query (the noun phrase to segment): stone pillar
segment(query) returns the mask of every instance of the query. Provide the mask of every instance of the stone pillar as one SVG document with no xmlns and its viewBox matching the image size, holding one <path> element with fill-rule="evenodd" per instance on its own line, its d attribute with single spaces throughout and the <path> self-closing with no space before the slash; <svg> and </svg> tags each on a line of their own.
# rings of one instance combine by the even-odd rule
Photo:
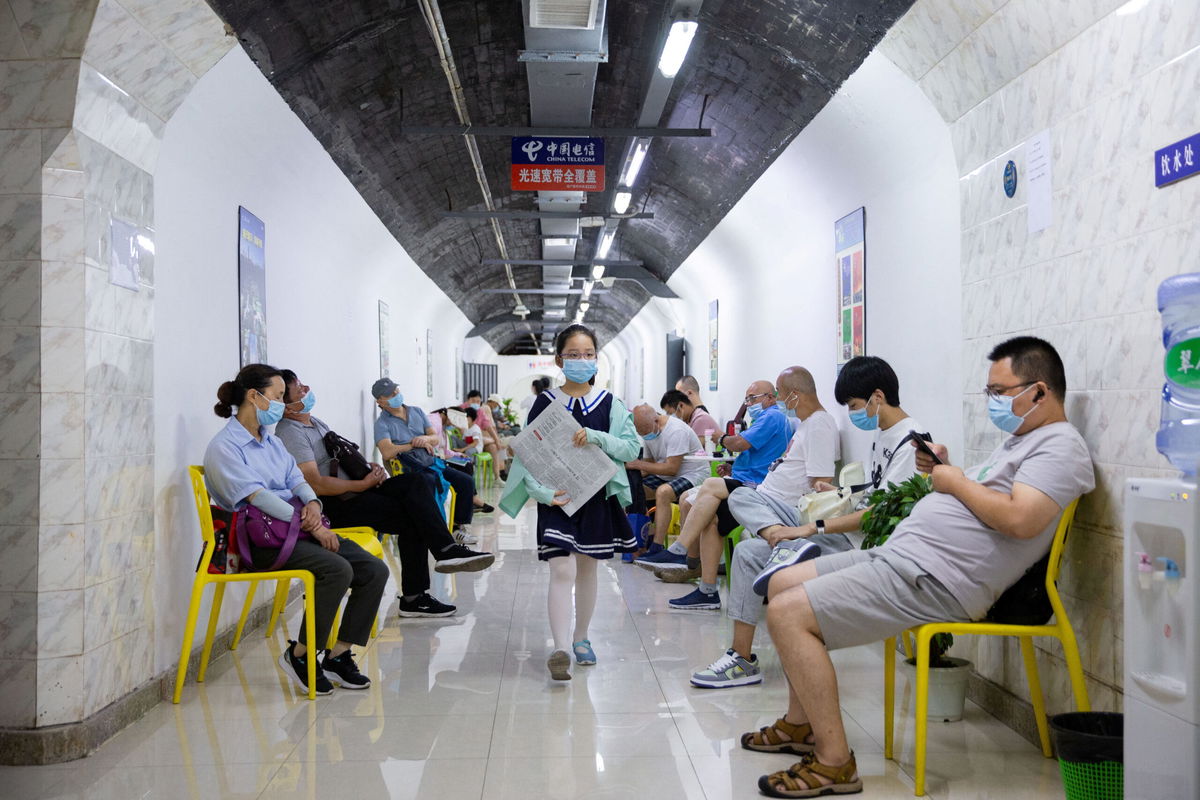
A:
<svg viewBox="0 0 1200 800">
<path fill-rule="evenodd" d="M 203 0 L 45 0 L 35 3 L 0 0 L 0 548 L 0 730 L 8 760 L 41 761 L 80 757 L 114 728 L 112 721 L 88 727 L 141 688 L 149 688 L 163 667 L 154 663 L 153 286 L 154 263 L 153 174 L 163 128 L 197 79 L 234 44 Z M 142 273 L 135 289 L 110 282 L 114 226 L 134 242 Z"/>
</svg>

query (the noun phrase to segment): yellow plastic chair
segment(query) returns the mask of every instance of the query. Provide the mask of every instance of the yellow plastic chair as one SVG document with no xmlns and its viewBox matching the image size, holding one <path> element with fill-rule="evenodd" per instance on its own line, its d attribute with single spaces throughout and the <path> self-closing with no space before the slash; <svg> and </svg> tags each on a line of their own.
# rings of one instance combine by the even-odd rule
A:
<svg viewBox="0 0 1200 800">
<path fill-rule="evenodd" d="M 265 572 L 230 574 L 211 574 L 207 571 L 216 545 L 209 497 L 204 480 L 204 467 L 194 465 L 189 467 L 189 475 L 197 508 L 204 545 L 201 559 L 195 575 L 183 639 L 172 703 L 179 704 L 186 675 L 188 662 L 204 591 L 209 584 L 214 584 L 215 588 L 196 682 L 203 682 L 208 664 L 226 585 L 232 582 L 254 582 L 276 579 L 285 587 L 293 579 L 302 580 L 305 588 L 305 643 L 308 650 L 315 652 L 314 575 L 308 570 L 284 570 Z M 316 658 L 308 658 L 308 698 L 315 699 Z"/>
<path fill-rule="evenodd" d="M 929 682 L 929 642 L 936 633 L 949 633 L 957 635 L 1019 636 L 1043 755 L 1049 759 L 1052 755 L 1044 703 L 1033 644 L 1033 636 L 1054 637 L 1061 643 L 1078 711 L 1089 711 L 1090 707 L 1076 638 L 1057 591 L 1056 582 L 1059 575 L 1065 542 L 1079 501 L 1075 499 L 1063 512 L 1054 535 L 1049 557 L 1045 584 L 1054 615 L 1053 622 L 1045 625 L 1018 625 L 983 622 L 975 623 L 932 623 L 921 625 L 904 632 L 906 649 L 912 654 L 908 641 L 909 634 L 915 635 L 916 673 L 915 736 L 915 796 L 923 796 L 925 791 L 926 743 L 928 723 L 927 714 Z M 896 638 L 892 637 L 884 642 L 884 673 L 885 757 L 893 760 L 894 697 Z"/>
</svg>

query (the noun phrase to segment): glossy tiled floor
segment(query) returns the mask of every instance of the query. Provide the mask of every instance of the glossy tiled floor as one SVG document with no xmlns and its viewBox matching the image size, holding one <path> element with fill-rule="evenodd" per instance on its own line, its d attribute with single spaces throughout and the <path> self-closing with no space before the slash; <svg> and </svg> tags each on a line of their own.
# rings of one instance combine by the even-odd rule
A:
<svg viewBox="0 0 1200 800">
<path fill-rule="evenodd" d="M 364 692 L 341 691 L 313 702 L 299 697 L 274 664 L 286 636 L 252 637 L 237 652 L 215 663 L 203 687 L 189 680 L 182 705 L 162 704 L 87 759 L 51 767 L 0 768 L 0 795 L 28 800 L 44 798 L 455 798 L 706 798 L 710 800 L 757 797 L 757 776 L 789 765 L 793 758 L 744 752 L 737 745 L 738 735 L 773 721 L 785 707 L 785 689 L 775 653 L 760 633 L 759 652 L 767 678 L 761 686 L 718 691 L 690 688 L 688 677 L 728 647 L 729 621 L 716 612 L 668 612 L 666 600 L 683 593 L 636 567 L 612 561 L 601 569 L 599 603 L 591 635 L 600 664 L 576 669 L 570 683 L 551 683 L 544 665 L 549 637 L 544 607 L 547 570 L 534 558 L 531 508 L 515 521 L 496 515 L 476 519 L 483 546 L 500 554 L 492 570 L 455 579 L 436 576 L 435 592 L 460 607 L 455 619 L 398 621 L 391 599 L 383 632 L 359 660 L 374 685 Z M 970 705 L 964 722 L 931 726 L 928 784 L 936 798 L 1062 798 L 1056 763 L 978 708 Z M 836 653 L 845 721 L 869 798 L 912 797 L 912 726 L 907 699 L 898 711 L 898 763 L 882 758 L 881 657 L 878 646 Z"/>
</svg>

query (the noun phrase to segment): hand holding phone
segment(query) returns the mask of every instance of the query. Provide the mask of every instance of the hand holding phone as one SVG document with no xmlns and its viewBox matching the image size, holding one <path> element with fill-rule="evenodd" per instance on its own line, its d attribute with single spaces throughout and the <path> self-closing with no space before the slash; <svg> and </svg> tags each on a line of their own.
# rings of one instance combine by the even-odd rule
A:
<svg viewBox="0 0 1200 800">
<path fill-rule="evenodd" d="M 940 465 L 945 463 L 934 451 L 920 433 L 914 430 L 910 430 L 911 440 L 918 451 L 928 457 L 933 463 L 933 465 Z"/>
</svg>

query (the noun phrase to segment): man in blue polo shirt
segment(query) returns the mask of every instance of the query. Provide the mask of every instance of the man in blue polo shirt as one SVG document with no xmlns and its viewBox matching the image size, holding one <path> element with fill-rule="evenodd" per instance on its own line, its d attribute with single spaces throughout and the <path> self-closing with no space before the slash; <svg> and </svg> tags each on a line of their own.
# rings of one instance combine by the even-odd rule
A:
<svg viewBox="0 0 1200 800">
<path fill-rule="evenodd" d="M 717 534 L 726 535 L 739 526 L 728 509 L 727 499 L 735 489 L 743 486 L 756 487 L 765 477 L 772 463 L 785 452 L 792 432 L 786 415 L 777 404 L 775 387 L 767 380 L 753 382 L 745 393 L 744 404 L 751 425 L 743 434 L 723 435 L 718 440 L 719 445 L 729 452 L 738 454 L 728 477 L 709 478 L 681 498 L 681 512 L 684 516 L 680 537 L 666 550 L 640 559 L 636 563 L 646 568 L 670 570 L 671 575 L 696 577 L 700 566 L 699 551 L 694 552 L 689 565 L 689 548 L 697 548 L 703 533 L 714 526 Z M 790 386 L 794 376 L 809 373 L 801 367 L 790 367 L 780 375 L 781 384 Z"/>
</svg>

